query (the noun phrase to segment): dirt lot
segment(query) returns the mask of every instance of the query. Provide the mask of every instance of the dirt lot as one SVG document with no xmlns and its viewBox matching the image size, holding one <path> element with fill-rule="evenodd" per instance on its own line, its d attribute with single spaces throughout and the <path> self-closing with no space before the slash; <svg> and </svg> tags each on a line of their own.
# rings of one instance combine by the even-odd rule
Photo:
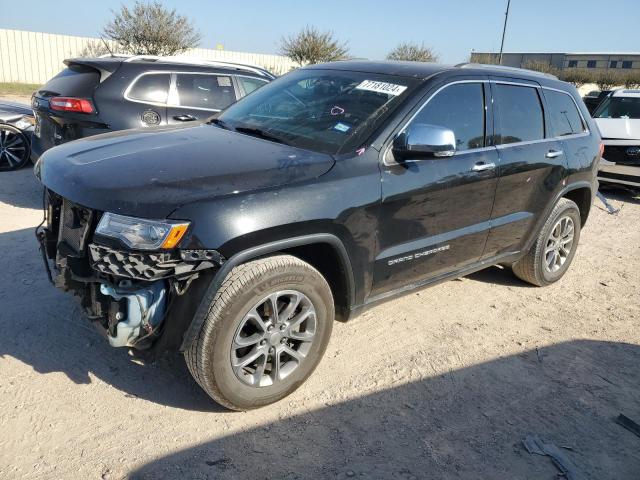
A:
<svg viewBox="0 0 640 480">
<path fill-rule="evenodd" d="M 640 479 L 640 439 L 613 421 L 620 412 L 640 422 L 640 310 L 637 293 L 640 282 L 640 198 L 618 194 L 611 202 L 622 210 L 615 217 L 595 203 L 572 268 L 560 283 L 543 289 L 529 287 L 504 270 L 494 268 L 389 302 L 346 324 L 337 324 L 326 356 L 311 379 L 291 397 L 275 405 L 243 414 L 223 411 L 208 399 L 191 379 L 180 356 L 143 367 L 130 361 L 125 351 L 110 348 L 83 317 L 74 299 L 56 290 L 47 282 L 32 230 L 41 218 L 39 188 L 29 169 L 0 176 L 0 479 L 232 478 L 409 478 L 555 479 L 558 471 L 549 457 L 529 454 L 521 444 L 526 435 L 535 434 L 559 447 L 581 479 Z"/>
</svg>

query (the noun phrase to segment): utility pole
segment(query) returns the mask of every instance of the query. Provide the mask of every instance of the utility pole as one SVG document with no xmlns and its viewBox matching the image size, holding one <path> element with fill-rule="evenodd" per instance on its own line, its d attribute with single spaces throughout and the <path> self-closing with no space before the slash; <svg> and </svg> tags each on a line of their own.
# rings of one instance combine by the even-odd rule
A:
<svg viewBox="0 0 640 480">
<path fill-rule="evenodd" d="M 509 13 L 510 1 L 511 0 L 508 0 L 507 7 L 505 14 L 504 26 L 503 27 L 502 37 L 500 50 L 499 57 L 499 62 L 500 66 L 502 64 L 503 50 L 505 36 L 508 18 Z"/>
</svg>

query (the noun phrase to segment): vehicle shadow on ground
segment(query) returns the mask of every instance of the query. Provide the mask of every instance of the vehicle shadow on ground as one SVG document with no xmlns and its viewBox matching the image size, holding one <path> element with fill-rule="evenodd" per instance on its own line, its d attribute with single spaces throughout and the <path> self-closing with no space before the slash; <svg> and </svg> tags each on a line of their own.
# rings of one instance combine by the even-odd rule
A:
<svg viewBox="0 0 640 480">
<path fill-rule="evenodd" d="M 0 251 L 10 253 L 1 257 L 0 272 L 0 350 L 0 357 L 8 355 L 32 367 L 37 372 L 44 374 L 60 371 L 76 384 L 90 384 L 96 378 L 124 392 L 127 396 L 143 398 L 158 404 L 191 410 L 206 411 L 223 411 L 200 388 L 192 379 L 180 354 L 169 355 L 149 365 L 141 365 L 132 361 L 126 350 L 112 348 L 87 319 L 80 307 L 79 302 L 69 294 L 59 291 L 48 282 L 33 230 L 30 228 L 6 233 L 0 233 Z"/>
<path fill-rule="evenodd" d="M 36 178 L 33 173 L 33 165 L 29 163 L 23 168 L 16 171 L 0 172 L 0 202 L 20 208 L 42 209 L 43 201 L 43 188 Z"/>
<path fill-rule="evenodd" d="M 465 277 L 475 281 L 486 283 L 525 288 L 537 288 L 515 276 L 509 267 L 504 267 L 495 265 L 484 269 L 469 275 Z"/>
<path fill-rule="evenodd" d="M 528 453 L 521 444 L 526 435 L 533 434 L 556 445 L 573 466 L 573 479 L 640 479 L 640 439 L 613 421 L 619 412 L 640 420 L 640 345 L 591 341 L 572 341 L 502 358 L 338 403 L 224 437 L 171 454 L 142 466 L 129 475 L 132 479 L 211 478 L 364 478 L 409 479 L 413 478 L 554 479 L 559 472 L 548 457 Z"/>
</svg>

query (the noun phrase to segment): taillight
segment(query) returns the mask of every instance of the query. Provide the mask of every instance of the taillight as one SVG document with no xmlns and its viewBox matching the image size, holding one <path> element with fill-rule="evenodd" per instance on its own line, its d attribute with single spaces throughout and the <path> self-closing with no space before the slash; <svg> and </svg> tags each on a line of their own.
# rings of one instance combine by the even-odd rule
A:
<svg viewBox="0 0 640 480">
<path fill-rule="evenodd" d="M 49 101 L 50 108 L 53 110 L 83 113 L 94 113 L 95 111 L 93 104 L 89 99 L 66 97 L 52 97 Z"/>
</svg>

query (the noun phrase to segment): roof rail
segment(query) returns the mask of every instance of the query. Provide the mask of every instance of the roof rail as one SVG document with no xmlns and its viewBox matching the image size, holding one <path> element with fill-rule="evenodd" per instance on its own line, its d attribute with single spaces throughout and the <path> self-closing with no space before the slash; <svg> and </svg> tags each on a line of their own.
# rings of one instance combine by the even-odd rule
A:
<svg viewBox="0 0 640 480">
<path fill-rule="evenodd" d="M 467 68 L 490 69 L 494 69 L 509 72 L 515 73 L 520 72 L 526 72 L 527 74 L 541 76 L 553 79 L 558 79 L 555 75 L 548 73 L 527 69 L 521 68 L 498 65 L 488 64 L 480 64 L 474 63 L 467 62 L 463 63 L 455 64 L 455 67 L 460 68 Z"/>
<path fill-rule="evenodd" d="M 218 67 L 228 68 L 232 68 L 243 71 L 257 74 L 272 79 L 277 78 L 272 73 L 262 67 L 231 62 L 208 60 L 196 57 L 159 56 L 149 55 L 138 55 L 128 56 L 127 54 L 125 62 L 144 61 L 148 61 L 168 63 L 198 65 Z"/>
</svg>

